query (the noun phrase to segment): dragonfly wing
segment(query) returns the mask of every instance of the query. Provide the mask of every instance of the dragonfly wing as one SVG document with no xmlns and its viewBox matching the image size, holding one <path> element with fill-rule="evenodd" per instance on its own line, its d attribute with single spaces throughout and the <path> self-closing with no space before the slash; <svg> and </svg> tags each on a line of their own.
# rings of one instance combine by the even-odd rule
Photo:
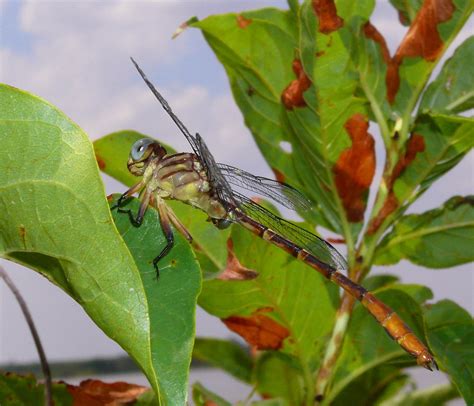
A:
<svg viewBox="0 0 474 406">
<path fill-rule="evenodd" d="M 349 269 L 345 259 L 330 243 L 310 232 L 298 226 L 275 215 L 263 207 L 237 192 L 234 192 L 234 197 L 239 203 L 239 209 L 254 220 L 256 221 L 309 252 L 322 261 L 326 263 L 339 271 L 343 271 Z"/>
<path fill-rule="evenodd" d="M 304 211 L 308 212 L 313 210 L 312 203 L 298 190 L 287 184 L 278 181 L 263 177 L 257 176 L 243 170 L 224 164 L 217 164 L 217 165 L 229 184 L 252 192 L 268 198 L 286 207 L 295 211 Z"/>
<path fill-rule="evenodd" d="M 158 100 L 164 109 L 172 119 L 185 137 L 192 148 L 195 154 L 198 154 L 198 146 L 196 138 L 190 134 L 188 130 L 178 117 L 174 114 L 171 108 L 168 103 L 147 77 L 140 67 L 133 58 L 130 58 L 140 75 L 154 95 Z"/>
<path fill-rule="evenodd" d="M 197 133 L 195 138 L 197 143 L 198 152 L 197 154 L 206 171 L 211 187 L 215 192 L 220 202 L 229 210 L 239 206 L 239 202 L 234 197 L 234 193 L 226 178 L 222 173 L 220 168 L 215 161 L 213 156 L 209 150 L 202 137 Z"/>
</svg>

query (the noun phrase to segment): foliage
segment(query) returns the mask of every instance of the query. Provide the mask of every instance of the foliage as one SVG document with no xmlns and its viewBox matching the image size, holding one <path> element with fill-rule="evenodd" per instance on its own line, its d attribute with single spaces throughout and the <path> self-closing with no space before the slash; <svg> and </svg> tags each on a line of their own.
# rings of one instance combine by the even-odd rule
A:
<svg viewBox="0 0 474 406">
<path fill-rule="evenodd" d="M 194 335 L 195 306 L 201 285 L 198 258 L 204 280 L 198 304 L 247 340 L 253 349 L 251 355 L 234 343 L 211 339 L 198 339 L 193 355 L 250 384 L 267 399 L 254 405 L 312 405 L 316 395 L 322 404 L 431 404 L 455 397 L 454 387 L 468 403 L 473 403 L 472 317 L 453 302 L 426 303 L 433 297 L 426 286 L 401 284 L 392 276 L 368 278 L 366 283 L 380 299 L 392 307 L 432 349 L 441 369 L 449 374 L 454 386 L 407 393 L 403 391 L 409 379 L 403 369 L 415 364 L 359 304 L 346 306 L 336 287 L 297 260 L 236 226 L 220 231 L 207 221 L 205 214 L 175 201 L 169 204 L 194 237 L 192 248 L 176 233 L 177 245 L 160 264 L 160 277 L 157 283 L 151 261 L 165 241 L 155 211 L 149 210 L 140 229 L 132 225 L 126 213 L 109 212 L 97 167 L 130 187 L 137 179 L 129 174 L 125 165 L 131 144 L 144 135 L 128 130 L 110 134 L 91 144 L 80 128 L 46 101 L 3 84 L 0 88 L 0 202 L 0 256 L 36 269 L 80 303 L 100 328 L 126 350 L 146 374 L 161 404 L 184 404 Z M 383 37 L 370 22 L 374 1 L 289 1 L 289 10 L 271 8 L 190 20 L 187 24 L 200 30 L 226 71 L 233 95 L 248 127 L 277 178 L 301 189 L 313 201 L 314 213 L 299 213 L 313 232 L 318 225 L 341 235 L 347 245 L 350 278 L 362 282 L 374 264 L 392 264 L 404 259 L 431 268 L 450 267 L 472 261 L 473 196 L 454 196 L 440 207 L 423 213 L 406 215 L 408 207 L 473 148 L 474 119 L 459 115 L 474 106 L 474 71 L 471 66 L 474 36 L 462 43 L 429 85 L 428 79 L 443 54 L 474 9 L 470 0 L 442 1 L 443 7 L 435 7 L 435 1 L 392 1 L 409 30 L 394 56 L 390 56 Z M 373 207 L 366 211 L 377 159 L 368 122 L 378 125 L 385 148 L 385 166 Z M 192 388 L 195 404 L 230 404 L 198 383 Z M 142 404 L 154 402 L 150 393 L 143 395 Z M 137 211 L 135 199 L 126 207 Z M 331 348 L 337 356 L 327 357 Z"/>
<path fill-rule="evenodd" d="M 163 402 L 182 401 L 186 398 L 188 373 L 194 336 L 195 305 L 200 288 L 200 275 L 198 265 L 188 244 L 178 235 L 176 245 L 177 259 L 167 258 L 160 265 L 171 272 L 164 272 L 157 284 L 154 271 L 150 271 L 150 262 L 156 255 L 156 247 L 165 242 L 156 214 L 150 211 L 145 218 L 145 227 L 141 230 L 131 226 L 127 214 L 110 213 L 91 143 L 81 129 L 51 105 L 35 96 L 5 85 L 0 85 L 0 205 L 3 214 L 0 218 L 0 253 L 2 257 L 25 265 L 39 272 L 62 289 L 78 302 L 102 330 L 123 347 L 138 364 Z"/>
</svg>

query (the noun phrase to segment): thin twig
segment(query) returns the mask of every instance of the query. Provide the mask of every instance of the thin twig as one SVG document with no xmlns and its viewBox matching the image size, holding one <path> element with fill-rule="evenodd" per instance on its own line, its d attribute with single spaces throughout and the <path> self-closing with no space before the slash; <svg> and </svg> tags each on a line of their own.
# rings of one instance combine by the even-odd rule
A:
<svg viewBox="0 0 474 406">
<path fill-rule="evenodd" d="M 0 264 L 0 279 L 2 277 L 6 284 L 12 292 L 16 299 L 22 311 L 34 340 L 34 342 L 38 352 L 40 360 L 45 381 L 45 406 L 53 406 L 52 389 L 52 383 L 50 369 L 37 331 L 30 312 L 25 301 L 11 279 L 9 277 L 4 268 Z"/>
</svg>

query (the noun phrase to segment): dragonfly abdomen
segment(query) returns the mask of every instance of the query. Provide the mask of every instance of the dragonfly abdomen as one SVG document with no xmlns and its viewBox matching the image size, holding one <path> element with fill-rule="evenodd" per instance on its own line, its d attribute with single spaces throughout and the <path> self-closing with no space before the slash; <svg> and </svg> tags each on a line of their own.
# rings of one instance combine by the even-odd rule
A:
<svg viewBox="0 0 474 406">
<path fill-rule="evenodd" d="M 257 222 L 238 210 L 236 213 L 236 218 L 240 224 L 255 234 L 269 242 L 277 246 L 314 269 L 327 278 L 335 283 L 346 291 L 360 302 L 384 328 L 390 337 L 396 341 L 403 349 L 416 358 L 418 364 L 432 371 L 432 367 L 437 367 L 433 357 L 427 348 L 416 336 L 412 331 L 393 310 L 378 299 L 371 293 L 331 266 L 321 261 L 309 252 L 276 233 L 267 227 Z"/>
</svg>

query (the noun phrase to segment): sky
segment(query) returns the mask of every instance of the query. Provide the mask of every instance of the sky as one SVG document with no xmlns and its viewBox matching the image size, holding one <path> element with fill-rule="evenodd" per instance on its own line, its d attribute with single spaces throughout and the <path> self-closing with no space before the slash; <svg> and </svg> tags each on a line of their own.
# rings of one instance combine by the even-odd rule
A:
<svg viewBox="0 0 474 406">
<path fill-rule="evenodd" d="M 178 150 L 189 150 L 188 146 L 139 78 L 128 58 L 133 56 L 165 96 L 174 110 L 191 131 L 196 131 L 203 135 L 218 160 L 263 176 L 273 176 L 258 150 L 232 98 L 225 72 L 197 29 L 189 29 L 173 41 L 170 37 L 180 24 L 192 16 L 203 18 L 208 15 L 270 6 L 285 7 L 284 1 L 224 1 L 220 0 L 192 1 L 0 1 L 0 81 L 21 88 L 38 95 L 60 108 L 94 140 L 116 130 L 135 129 L 172 145 Z M 105 336 L 88 318 L 80 306 L 65 294 L 36 273 L 6 261 L 0 260 L 27 300 L 49 356 L 51 360 L 113 356 L 122 354 L 120 347 Z M 450 298 L 473 311 L 472 292 L 474 287 L 471 264 L 446 270 L 427 270 L 404 261 L 394 267 L 378 268 L 376 272 L 397 273 L 405 283 L 425 283 L 433 289 L 436 299 Z M 37 355 L 25 323 L 11 293 L 0 283 L 0 363 L 37 361 Z M 474 165 L 472 154 L 416 201 L 411 212 L 421 212 L 439 206 L 452 195 L 472 193 Z M 406 32 L 387 0 L 378 3 L 372 22 L 385 35 L 392 53 Z M 199 310 L 197 325 L 198 335 L 226 337 L 232 336 L 219 321 Z M 474 29 L 472 17 L 451 47 L 448 56 Z M 124 191 L 123 185 L 104 177 L 108 193 Z"/>
</svg>

